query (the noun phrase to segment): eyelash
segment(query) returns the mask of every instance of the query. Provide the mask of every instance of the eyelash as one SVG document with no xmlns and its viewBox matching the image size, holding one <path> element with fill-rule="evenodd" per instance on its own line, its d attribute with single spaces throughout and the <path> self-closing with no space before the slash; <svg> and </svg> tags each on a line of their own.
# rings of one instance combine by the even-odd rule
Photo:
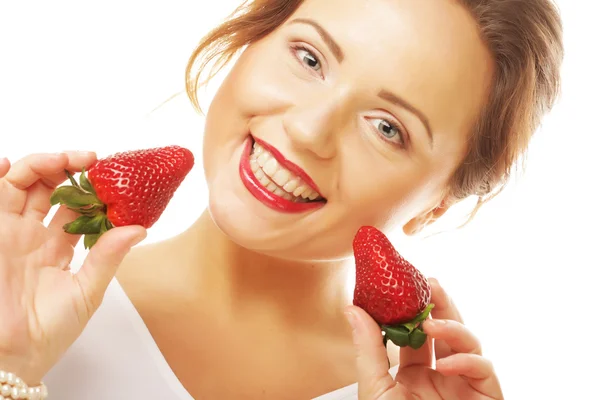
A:
<svg viewBox="0 0 600 400">
<path fill-rule="evenodd" d="M 316 55 L 314 51 L 303 45 L 299 44 L 292 46 L 292 51 L 295 58 L 301 63 L 304 68 L 308 68 L 310 71 L 315 72 L 319 72 L 316 70 L 311 68 L 304 63 L 302 59 L 301 60 L 297 53 L 299 51 L 304 51 L 311 55 L 319 64 L 319 69 L 320 71 L 323 67 L 323 63 L 321 61 L 320 57 Z"/>
<path fill-rule="evenodd" d="M 381 137 L 381 139 L 393 145 L 398 146 L 402 148 L 406 148 L 408 140 L 407 139 L 407 135 L 405 131 L 401 126 L 401 125 L 394 122 L 390 120 L 383 118 L 372 118 L 371 121 L 375 120 L 385 121 L 389 126 L 397 131 L 398 141 L 395 141 L 387 137 L 380 131 L 378 125 L 376 128 L 372 123 L 371 125 L 377 130 L 377 134 Z"/>
<path fill-rule="evenodd" d="M 300 64 L 311 72 L 316 72 L 320 71 L 323 67 L 320 57 L 317 55 L 310 49 L 306 46 L 298 44 L 291 47 L 294 56 Z M 381 138 L 383 140 L 393 145 L 398 146 L 405 148 L 407 143 L 407 135 L 400 125 L 390 120 L 382 118 L 375 118 L 375 120 L 380 120 L 384 121 L 392 128 L 396 130 L 399 138 L 399 143 L 392 140 L 388 138 L 375 127 L 377 129 L 377 133 Z M 301 58 L 297 54 L 298 51 L 305 51 L 318 62 L 319 66 L 319 70 L 316 70 L 305 64 Z"/>
</svg>

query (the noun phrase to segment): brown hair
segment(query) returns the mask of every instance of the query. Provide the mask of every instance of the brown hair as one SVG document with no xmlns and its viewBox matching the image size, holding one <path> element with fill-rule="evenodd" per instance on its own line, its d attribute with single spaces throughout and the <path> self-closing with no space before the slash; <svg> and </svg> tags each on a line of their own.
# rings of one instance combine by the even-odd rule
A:
<svg viewBox="0 0 600 400">
<path fill-rule="evenodd" d="M 531 137 L 540 124 L 543 116 L 551 109 L 558 95 L 560 86 L 560 69 L 563 57 L 562 26 L 558 10 L 551 0 L 459 0 L 471 13 L 480 28 L 481 35 L 495 61 L 495 72 L 488 101 L 473 129 L 466 156 L 452 176 L 448 187 L 451 203 L 456 202 L 471 196 L 478 196 L 477 204 L 469 219 L 473 217 L 478 209 L 502 190 L 505 186 L 512 170 L 524 156 Z M 245 46 L 261 39 L 276 29 L 295 12 L 304 0 L 255 0 L 245 2 L 223 23 L 203 38 L 191 56 L 186 69 L 186 91 L 195 108 L 200 111 L 197 96 L 197 88 L 209 80 Z M 201 76 L 210 64 L 211 68 L 207 77 L 201 81 Z"/>
</svg>

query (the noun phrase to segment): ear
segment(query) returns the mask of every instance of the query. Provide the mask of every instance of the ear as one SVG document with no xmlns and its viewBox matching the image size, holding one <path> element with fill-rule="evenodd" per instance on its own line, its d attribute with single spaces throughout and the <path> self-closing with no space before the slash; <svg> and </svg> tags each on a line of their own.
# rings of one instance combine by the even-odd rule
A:
<svg viewBox="0 0 600 400">
<path fill-rule="evenodd" d="M 436 206 L 432 209 L 421 214 L 415 217 L 408 222 L 404 225 L 403 230 L 406 235 L 414 235 L 420 232 L 427 226 L 433 223 L 444 215 L 449 208 L 448 202 L 444 199 Z"/>
</svg>

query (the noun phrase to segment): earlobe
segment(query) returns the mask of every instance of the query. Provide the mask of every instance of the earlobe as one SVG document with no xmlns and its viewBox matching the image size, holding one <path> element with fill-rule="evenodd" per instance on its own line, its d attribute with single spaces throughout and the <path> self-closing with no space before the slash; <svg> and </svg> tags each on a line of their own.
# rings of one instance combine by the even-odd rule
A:
<svg viewBox="0 0 600 400">
<path fill-rule="evenodd" d="M 427 226 L 433 223 L 444 215 L 448 209 L 447 203 L 444 199 L 439 205 L 432 209 L 427 212 L 415 217 L 405 224 L 403 228 L 404 233 L 408 236 L 416 235 L 420 232 Z"/>
</svg>

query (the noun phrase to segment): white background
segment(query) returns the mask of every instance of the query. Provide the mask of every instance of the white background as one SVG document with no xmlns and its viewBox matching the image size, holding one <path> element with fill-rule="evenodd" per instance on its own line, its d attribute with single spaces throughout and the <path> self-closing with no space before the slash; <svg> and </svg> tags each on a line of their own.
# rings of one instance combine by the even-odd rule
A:
<svg viewBox="0 0 600 400">
<path fill-rule="evenodd" d="M 506 192 L 484 208 L 469 227 L 428 238 L 409 239 L 393 236 L 402 253 L 428 275 L 436 276 L 454 297 L 471 329 L 482 339 L 485 354 L 494 361 L 508 399 L 600 399 L 595 389 L 600 353 L 596 338 L 598 299 L 599 238 L 598 198 L 600 129 L 598 125 L 600 82 L 598 2 L 584 0 L 560 0 L 565 26 L 566 59 L 563 67 L 563 96 L 532 142 L 527 170 Z M 202 122 L 182 96 L 148 116 L 157 105 L 182 89 L 186 59 L 200 37 L 235 7 L 238 1 L 169 0 L 163 1 L 105 0 L 101 2 L 20 0 L 0 2 L 0 154 L 14 161 L 29 152 L 91 149 L 103 156 L 120 150 L 176 143 L 191 148 L 200 159 Z M 150 241 L 175 234 L 193 222 L 205 205 L 205 191 L 199 162 L 161 219 L 150 232 Z M 439 227 L 450 226 L 461 213 L 456 212 Z"/>
</svg>

